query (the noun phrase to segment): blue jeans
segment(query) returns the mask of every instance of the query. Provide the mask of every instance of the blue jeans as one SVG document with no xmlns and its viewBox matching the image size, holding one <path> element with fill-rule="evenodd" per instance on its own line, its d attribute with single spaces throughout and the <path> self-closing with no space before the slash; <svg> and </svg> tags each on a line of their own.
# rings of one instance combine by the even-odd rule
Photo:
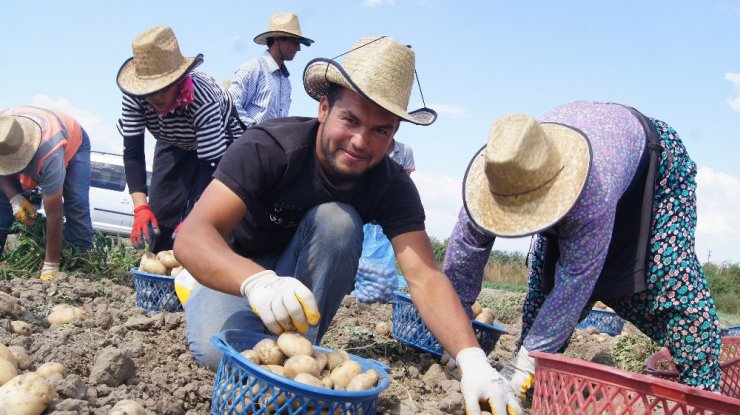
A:
<svg viewBox="0 0 740 415">
<path fill-rule="evenodd" d="M 90 213 L 89 193 L 91 169 L 90 156 L 90 143 L 88 134 L 82 129 L 82 142 L 77 152 L 70 161 L 67 167 L 63 187 L 63 206 L 65 219 L 64 230 L 64 240 L 84 250 L 91 248 L 93 231 Z M 0 191 L 0 236 L 5 235 L 10 231 L 14 218 L 12 208 L 6 195 Z"/>
<path fill-rule="evenodd" d="M 312 291 L 316 299 L 321 316 L 318 326 L 311 327 L 304 335 L 314 343 L 318 343 L 327 330 L 345 295 L 352 286 L 362 246 L 363 225 L 358 213 L 351 206 L 341 203 L 326 203 L 310 209 L 302 218 L 292 239 L 282 254 L 264 258 L 250 258 L 265 268 L 274 270 L 278 275 L 295 277 Z M 222 293 L 197 284 L 184 308 L 187 325 L 187 336 L 190 349 L 196 361 L 213 370 L 217 369 L 222 355 L 209 342 L 210 337 L 226 329 L 240 329 L 263 333 L 265 328 L 260 318 L 253 313 L 247 300 L 241 297 Z"/>
</svg>

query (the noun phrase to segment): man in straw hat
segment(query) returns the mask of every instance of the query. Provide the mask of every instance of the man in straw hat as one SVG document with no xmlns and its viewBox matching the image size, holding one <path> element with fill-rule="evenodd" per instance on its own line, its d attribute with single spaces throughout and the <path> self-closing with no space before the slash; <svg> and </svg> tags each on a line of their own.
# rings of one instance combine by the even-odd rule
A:
<svg viewBox="0 0 740 415">
<path fill-rule="evenodd" d="M 720 374 L 718 359 L 720 340 L 715 306 L 693 246 L 696 223 L 695 177 L 696 166 L 687 153 L 676 131 L 664 122 L 646 117 L 632 108 L 613 103 L 575 102 L 556 108 L 537 120 L 525 114 L 507 115 L 497 120 L 490 129 L 487 145 L 473 157 L 464 180 L 464 205 L 448 245 L 444 269 L 468 310 L 480 291 L 484 268 L 496 236 L 517 237 L 535 234 L 529 265 L 529 290 L 524 303 L 519 351 L 503 371 L 522 400 L 534 384 L 534 363 L 529 351 L 554 353 L 564 348 L 578 322 L 586 316 L 597 299 L 602 301 L 658 343 L 669 348 L 684 384 L 712 391 L 718 391 Z"/>
<path fill-rule="evenodd" d="M 91 167 L 90 162 L 90 141 L 85 131 L 75 119 L 61 112 L 29 106 L 10 108 L 0 115 L 0 204 L 0 254 L 14 218 L 25 225 L 30 226 L 36 217 L 35 209 L 21 193 L 40 187 L 46 218 L 46 247 L 44 261 L 40 276 L 42 280 L 52 280 L 59 272 L 62 244 L 62 238 L 82 250 L 91 248 L 93 231 L 89 207 L 89 194 Z"/>
<path fill-rule="evenodd" d="M 402 167 L 387 157 L 387 149 L 402 120 L 425 126 L 434 122 L 437 113 L 426 108 L 406 111 L 415 75 L 415 55 L 410 48 L 388 37 L 361 38 L 340 63 L 327 59 L 313 59 L 304 70 L 304 86 L 309 96 L 319 101 L 318 118 L 284 118 L 265 121 L 249 129 L 225 154 L 211 183 L 189 217 L 175 243 L 175 255 L 200 284 L 195 286 L 185 307 L 189 343 L 196 360 L 215 369 L 220 355 L 207 340 L 222 329 L 237 328 L 262 333 L 265 326 L 274 333 L 297 329 L 314 342 L 319 342 L 353 281 L 361 251 L 363 222 L 377 221 L 392 242 L 400 267 L 406 276 L 412 298 L 428 327 L 445 347 L 472 366 L 463 365 L 463 391 L 471 413 L 479 413 L 478 398 L 491 398 L 503 407 L 507 400 L 519 408 L 507 382 L 491 368 L 473 333 L 471 325 L 448 279 L 438 269 L 424 226 L 424 213 L 416 188 Z"/>
<path fill-rule="evenodd" d="M 269 22 L 267 31 L 255 36 L 254 42 L 261 45 L 266 45 L 267 49 L 262 56 L 249 60 L 238 68 L 228 88 L 235 102 L 241 121 L 248 127 L 269 119 L 288 116 L 291 99 L 291 86 L 285 62 L 293 60 L 297 52 L 301 49 L 301 45 L 309 46 L 315 41 L 303 36 L 298 18 L 295 14 L 287 12 L 279 12 L 272 15 Z"/>
<path fill-rule="evenodd" d="M 211 76 L 193 70 L 203 62 L 203 55 L 185 58 L 182 54 L 172 28 L 158 25 L 135 37 L 132 45 L 133 56 L 125 61 L 117 74 L 117 83 L 123 94 L 122 115 L 118 122 L 118 129 L 124 140 L 124 164 L 127 182 L 134 206 L 134 222 L 130 238 L 135 247 L 141 248 L 149 241 L 149 249 L 155 252 L 171 249 L 173 232 L 185 217 L 209 182 L 218 162 L 230 143 L 242 133 L 243 129 L 230 97 Z M 147 184 L 144 144 L 145 129 L 157 140 L 152 167 L 151 186 Z"/>
</svg>

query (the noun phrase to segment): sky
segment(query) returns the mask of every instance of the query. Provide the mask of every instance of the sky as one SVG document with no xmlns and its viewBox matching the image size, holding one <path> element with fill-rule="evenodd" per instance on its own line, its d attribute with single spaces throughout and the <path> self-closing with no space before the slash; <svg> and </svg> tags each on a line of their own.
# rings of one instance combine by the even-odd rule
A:
<svg viewBox="0 0 740 415">
<path fill-rule="evenodd" d="M 131 56 L 131 41 L 139 34 L 156 25 L 172 26 L 185 57 L 203 53 L 206 61 L 198 68 L 220 81 L 230 79 L 239 64 L 264 52 L 264 46 L 253 43 L 254 36 L 266 31 L 270 15 L 281 10 L 297 13 L 304 35 L 316 41 L 311 47 L 304 47 L 288 65 L 292 87 L 291 115 L 316 116 L 317 103 L 303 91 L 302 71 L 311 58 L 334 58 L 349 49 L 360 36 L 387 35 L 413 47 L 421 92 L 415 86 L 408 109 L 428 106 L 440 113 L 436 123 L 426 127 L 403 123 L 395 138 L 413 147 L 417 169 L 412 175 L 426 209 L 428 234 L 441 240 L 449 236 L 462 203 L 462 181 L 469 159 L 486 143 L 488 130 L 495 119 L 507 113 L 523 112 L 538 116 L 559 105 L 576 100 L 593 100 L 628 104 L 653 117 L 666 121 L 678 131 L 698 168 L 698 224 L 696 234 L 697 255 L 701 261 L 740 263 L 740 51 L 740 0 L 502 1 L 418 0 L 242 1 L 54 1 L 41 1 L 5 3 L 0 35 L 5 42 L 0 51 L 0 108 L 30 104 L 61 110 L 77 118 L 90 135 L 93 150 L 121 153 L 122 141 L 114 126 L 121 112 L 121 94 L 114 79 L 122 63 Z M 506 251 L 526 251 L 530 238 L 499 239 L 493 248 Z M 150 156 L 154 139 L 148 139 Z"/>
</svg>

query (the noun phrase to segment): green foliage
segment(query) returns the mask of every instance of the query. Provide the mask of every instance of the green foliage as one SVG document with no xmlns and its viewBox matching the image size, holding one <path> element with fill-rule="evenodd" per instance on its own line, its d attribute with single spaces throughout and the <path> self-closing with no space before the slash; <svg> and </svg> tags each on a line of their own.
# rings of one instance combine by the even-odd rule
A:
<svg viewBox="0 0 740 415">
<path fill-rule="evenodd" d="M 124 280 L 130 268 L 135 267 L 142 253 L 136 250 L 120 238 L 95 232 L 93 236 L 93 246 L 87 251 L 81 251 L 76 247 L 65 244 L 62 250 L 61 270 L 67 272 L 79 272 L 94 278 L 109 278 L 117 280 Z M 44 217 L 39 217 L 31 227 L 26 227 L 16 222 L 13 226 L 13 230 L 16 234 L 15 244 L 12 248 L 6 244 L 6 253 L 0 264 L 0 278 L 5 279 L 19 278 L 24 279 L 37 278 L 43 264 L 45 252 L 45 235 L 46 221 Z"/>
<path fill-rule="evenodd" d="M 736 263 L 724 263 L 719 265 L 712 263 L 705 263 L 703 267 L 705 275 L 709 283 L 711 292 L 718 309 L 731 314 L 740 314 L 740 264 Z"/>
<path fill-rule="evenodd" d="M 448 238 L 442 241 L 434 237 L 430 237 L 430 241 L 435 258 L 438 264 L 442 264 L 443 263 L 449 240 Z"/>
<path fill-rule="evenodd" d="M 625 370 L 635 373 L 642 373 L 645 367 L 645 363 L 648 357 L 657 352 L 661 347 L 646 336 L 641 334 L 632 334 L 622 337 L 617 344 L 610 352 L 615 362 L 616 367 Z"/>
</svg>

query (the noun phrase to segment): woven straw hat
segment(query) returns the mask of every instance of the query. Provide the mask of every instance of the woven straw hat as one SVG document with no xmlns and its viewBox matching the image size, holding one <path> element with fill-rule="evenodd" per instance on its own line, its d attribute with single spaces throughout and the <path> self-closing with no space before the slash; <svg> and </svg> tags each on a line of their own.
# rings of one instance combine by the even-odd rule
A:
<svg viewBox="0 0 740 415">
<path fill-rule="evenodd" d="M 254 43 L 265 45 L 268 37 L 289 37 L 296 38 L 301 43 L 306 46 L 310 46 L 314 41 L 302 35 L 298 18 L 295 14 L 287 12 L 279 12 L 272 15 L 268 24 L 268 30 L 258 35 L 254 39 Z"/>
<path fill-rule="evenodd" d="M 547 229 L 564 217 L 573 206 L 583 190 L 591 165 L 591 148 L 587 139 L 580 131 L 564 125 L 552 123 L 540 123 L 534 118 L 525 114 L 510 114 L 496 120 L 489 131 L 488 142 L 473 158 L 468 167 L 463 184 L 463 198 L 467 213 L 481 228 L 497 236 L 514 237 L 529 235 Z"/>
<path fill-rule="evenodd" d="M 24 169 L 30 162 L 33 158 L 39 146 L 41 138 L 41 127 L 35 122 L 28 118 L 20 116 L 0 116 L 0 175 L 9 175 L 17 173 Z"/>
<path fill-rule="evenodd" d="M 143 97 L 154 94 L 165 89 L 178 81 L 185 75 L 203 62 L 203 55 L 199 54 L 195 57 L 187 58 L 182 55 L 175 35 L 170 27 L 162 26 L 156 26 L 137 36 L 132 43 L 133 57 L 124 62 L 117 75 L 117 82 L 120 89 L 128 95 Z"/>
<path fill-rule="evenodd" d="M 363 97 L 405 120 L 418 125 L 430 125 L 436 120 L 437 114 L 433 109 L 421 108 L 407 113 L 407 108 L 413 84 L 415 68 L 415 54 L 410 48 L 391 38 L 384 37 L 365 37 L 358 40 L 344 58 L 341 65 L 332 59 L 317 58 L 309 62 L 304 70 L 303 79 L 306 92 L 317 101 L 327 94 L 330 82 L 354 91 Z"/>
</svg>

